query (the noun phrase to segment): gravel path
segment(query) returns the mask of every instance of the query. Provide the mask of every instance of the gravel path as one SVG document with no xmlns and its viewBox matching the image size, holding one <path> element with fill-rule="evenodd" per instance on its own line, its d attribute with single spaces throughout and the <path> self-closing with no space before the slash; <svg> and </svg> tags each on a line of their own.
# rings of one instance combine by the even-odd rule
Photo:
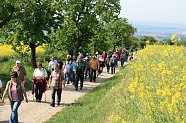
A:
<svg viewBox="0 0 186 123">
<path fill-rule="evenodd" d="M 70 105 L 75 102 L 78 98 L 89 92 L 94 88 L 98 86 L 102 82 L 106 79 L 111 77 L 114 75 L 108 74 L 106 73 L 104 69 L 104 72 L 100 75 L 98 77 L 96 81 L 97 82 L 89 82 L 89 80 L 88 79 L 84 81 L 84 85 L 83 90 L 74 91 L 74 86 L 73 86 L 70 84 L 65 87 L 62 92 L 62 102 L 60 106 L 52 107 L 50 105 L 50 90 L 48 90 L 44 93 L 46 93 L 46 102 L 45 99 L 45 95 L 43 94 L 42 102 L 40 103 L 33 101 L 33 95 L 30 93 L 32 92 L 27 92 L 28 100 L 29 98 L 29 103 L 26 103 L 24 100 L 18 110 L 19 118 L 19 122 L 24 123 L 40 123 L 46 121 L 50 118 L 55 114 L 60 111 L 64 108 Z M 9 119 L 11 109 L 10 108 L 9 102 L 6 98 L 5 103 L 2 104 L 0 101 L 0 123 L 7 123 Z"/>
</svg>

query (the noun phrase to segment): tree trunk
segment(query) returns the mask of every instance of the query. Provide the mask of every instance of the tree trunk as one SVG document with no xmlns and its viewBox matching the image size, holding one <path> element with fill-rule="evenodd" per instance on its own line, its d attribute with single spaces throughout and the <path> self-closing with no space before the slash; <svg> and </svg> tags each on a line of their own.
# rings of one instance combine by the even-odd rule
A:
<svg viewBox="0 0 186 123">
<path fill-rule="evenodd" d="M 75 45 L 74 48 L 74 53 L 75 59 L 77 59 L 79 47 L 80 47 L 80 41 L 81 40 L 77 39 L 74 45 Z"/>
<path fill-rule="evenodd" d="M 35 68 L 37 67 L 36 62 L 36 45 L 34 43 L 30 45 L 31 51 L 31 63 L 34 68 Z"/>
</svg>

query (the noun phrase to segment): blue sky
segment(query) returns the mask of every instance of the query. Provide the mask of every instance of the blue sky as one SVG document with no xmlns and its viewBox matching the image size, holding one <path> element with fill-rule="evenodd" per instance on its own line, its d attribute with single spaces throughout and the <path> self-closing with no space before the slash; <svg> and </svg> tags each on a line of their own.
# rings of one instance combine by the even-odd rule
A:
<svg viewBox="0 0 186 123">
<path fill-rule="evenodd" d="M 120 17 L 128 18 L 129 21 L 141 21 L 156 22 L 175 23 L 182 24 L 186 24 L 186 0 L 120 0 L 121 5 L 122 9 L 120 15 Z"/>
</svg>

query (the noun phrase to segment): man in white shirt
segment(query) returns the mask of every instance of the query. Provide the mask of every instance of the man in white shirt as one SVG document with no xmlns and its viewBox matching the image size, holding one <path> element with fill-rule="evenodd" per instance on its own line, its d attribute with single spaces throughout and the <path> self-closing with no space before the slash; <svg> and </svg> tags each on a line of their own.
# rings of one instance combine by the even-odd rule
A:
<svg viewBox="0 0 186 123">
<path fill-rule="evenodd" d="M 57 61 L 57 59 L 56 61 L 52 55 L 51 60 L 49 63 L 48 68 L 49 71 L 50 69 L 51 73 L 54 69 L 54 65 L 59 63 Z"/>
<path fill-rule="evenodd" d="M 41 63 L 39 63 L 38 66 L 39 67 L 35 69 L 33 74 L 33 78 L 35 86 L 35 90 L 34 88 L 35 93 L 35 97 L 37 102 L 41 102 L 42 97 L 42 93 L 46 91 L 46 79 L 48 76 L 46 70 L 43 68 Z"/>
</svg>

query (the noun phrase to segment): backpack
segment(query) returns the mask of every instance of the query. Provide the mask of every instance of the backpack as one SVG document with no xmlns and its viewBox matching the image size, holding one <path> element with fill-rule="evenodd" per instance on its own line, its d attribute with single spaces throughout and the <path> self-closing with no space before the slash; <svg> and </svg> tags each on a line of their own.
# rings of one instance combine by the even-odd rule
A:
<svg viewBox="0 0 186 123">
<path fill-rule="evenodd" d="M 113 64 L 114 66 L 115 62 L 115 59 L 113 58 L 111 62 L 111 64 Z"/>
</svg>

